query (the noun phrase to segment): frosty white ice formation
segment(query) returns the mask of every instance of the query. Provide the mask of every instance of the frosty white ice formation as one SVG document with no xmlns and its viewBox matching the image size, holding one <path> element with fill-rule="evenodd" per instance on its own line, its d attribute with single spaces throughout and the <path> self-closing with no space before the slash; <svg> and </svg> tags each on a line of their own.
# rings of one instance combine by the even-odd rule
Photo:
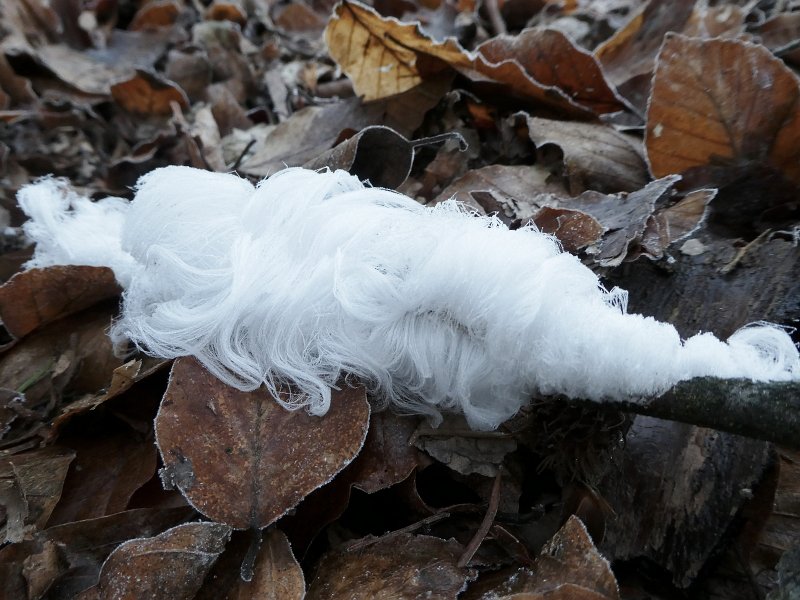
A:
<svg viewBox="0 0 800 600">
<path fill-rule="evenodd" d="M 195 356 L 220 379 L 244 391 L 291 381 L 298 393 L 284 403 L 323 414 L 330 403 L 330 389 L 345 373 L 357 376 L 401 410 L 438 417 L 440 411 L 461 410 L 473 428 L 491 429 L 515 413 L 535 393 L 559 393 L 596 400 L 659 394 L 681 380 L 699 376 L 742 377 L 759 381 L 800 379 L 799 353 L 788 335 L 776 326 L 746 326 L 725 343 L 706 333 L 682 341 L 674 326 L 625 312 L 625 291 L 605 291 L 594 274 L 575 257 L 561 251 L 554 239 L 529 227 L 511 231 L 494 217 L 477 217 L 453 201 L 429 208 L 395 192 L 367 187 L 346 172 L 317 172 L 297 168 L 282 170 L 255 187 L 235 175 L 211 173 L 184 167 L 166 167 L 142 177 L 132 204 L 114 198 L 94 204 L 71 193 L 63 183 L 49 178 L 22 189 L 18 200 L 30 219 L 25 229 L 38 246 L 29 267 L 57 264 L 109 265 L 125 289 L 122 315 L 112 333 L 130 339 L 148 352 L 162 357 Z"/>
</svg>

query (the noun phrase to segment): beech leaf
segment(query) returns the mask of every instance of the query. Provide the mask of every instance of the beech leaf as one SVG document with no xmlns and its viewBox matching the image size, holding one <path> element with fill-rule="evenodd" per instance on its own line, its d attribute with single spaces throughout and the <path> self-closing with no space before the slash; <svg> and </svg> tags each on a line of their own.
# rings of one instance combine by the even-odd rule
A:
<svg viewBox="0 0 800 600">
<path fill-rule="evenodd" d="M 646 148 L 653 175 L 657 177 L 701 167 L 712 167 L 734 170 L 753 164 L 771 167 L 796 184 L 800 184 L 800 86 L 797 76 L 763 46 L 741 41 L 716 39 L 702 40 L 673 34 L 667 37 L 659 56 L 647 118 Z"/>
<path fill-rule="evenodd" d="M 305 496 L 327 482 L 352 461 L 362 448 L 367 433 L 370 411 L 363 388 L 346 388 L 334 392 L 329 412 L 323 417 L 309 415 L 303 411 L 287 411 L 265 391 L 243 392 L 222 383 L 191 358 L 176 360 L 156 421 L 157 443 L 165 465 L 161 480 L 177 487 L 192 505 L 209 518 L 238 529 L 264 528 L 297 505 Z"/>
<path fill-rule="evenodd" d="M 173 600 L 191 600 L 200 587 L 205 576 L 224 549 L 231 532 L 230 528 L 223 524 L 202 522 L 179 525 L 154 537 L 127 541 L 114 550 L 103 565 L 98 584 L 79 595 L 79 600 L 134 600 L 142 598 L 169 598 Z"/>
</svg>

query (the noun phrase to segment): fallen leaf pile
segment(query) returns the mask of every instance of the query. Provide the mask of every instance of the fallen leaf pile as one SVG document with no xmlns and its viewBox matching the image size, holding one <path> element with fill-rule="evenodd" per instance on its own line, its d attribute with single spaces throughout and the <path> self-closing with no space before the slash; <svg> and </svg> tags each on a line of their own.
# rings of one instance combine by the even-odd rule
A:
<svg viewBox="0 0 800 600">
<path fill-rule="evenodd" d="M 386 411 L 354 381 L 342 381 L 325 418 L 285 410 L 264 390 L 246 393 L 224 386 L 191 357 L 168 362 L 111 344 L 106 334 L 119 309 L 120 290 L 108 269 L 82 266 L 21 270 L 30 252 L 14 196 L 20 187 L 46 174 L 65 177 L 89 197 L 130 196 L 138 176 L 163 165 L 182 164 L 259 179 L 287 166 L 340 168 L 431 205 L 454 197 L 479 213 L 494 214 L 511 229 L 533 222 L 614 285 L 630 290 L 630 309 L 673 322 L 684 335 L 707 329 L 723 337 L 754 319 L 800 326 L 800 78 L 800 3 L 598 0 L 295 0 L 0 0 L 0 409 L 0 599 L 462 598 L 549 599 L 790 598 L 797 589 L 800 539 L 800 456 L 794 451 L 708 429 L 539 398 L 496 432 L 473 432 L 455 415 L 440 427 Z"/>
</svg>

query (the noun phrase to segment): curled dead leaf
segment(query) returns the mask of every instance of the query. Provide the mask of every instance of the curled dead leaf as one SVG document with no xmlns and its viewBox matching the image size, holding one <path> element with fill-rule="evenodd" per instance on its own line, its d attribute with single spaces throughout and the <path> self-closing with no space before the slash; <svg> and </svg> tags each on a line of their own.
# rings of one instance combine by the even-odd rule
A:
<svg viewBox="0 0 800 600">
<path fill-rule="evenodd" d="M 472 53 L 465 51 L 452 37 L 438 43 L 422 32 L 419 23 L 403 23 L 394 18 L 381 16 L 372 8 L 352 0 L 342 0 L 336 7 L 325 31 L 325 37 L 330 54 L 352 81 L 355 91 L 366 100 L 385 98 L 411 89 L 425 81 L 439 78 L 453 70 L 482 86 L 488 86 L 522 101 L 552 108 L 574 117 L 586 119 L 594 118 L 595 110 L 621 110 L 623 102 L 606 104 L 599 87 L 592 108 L 572 98 L 589 93 L 581 77 L 547 76 L 552 84 L 535 80 L 513 53 L 524 57 L 527 51 L 525 46 L 506 45 L 502 42 L 486 48 L 489 58 L 479 51 Z M 534 33 L 524 40 L 541 45 L 537 52 L 551 56 L 557 45 L 562 51 L 564 43 L 571 47 L 571 42 L 557 34 L 559 43 L 554 42 L 549 35 L 541 39 Z M 537 71 L 548 59 L 525 61 L 532 71 Z M 574 58 L 580 54 L 581 67 L 586 60 L 595 63 L 576 48 L 569 55 Z M 558 84 L 564 84 L 569 90 L 561 89 Z"/>
<path fill-rule="evenodd" d="M 32 269 L 18 273 L 0 287 L 0 317 L 7 331 L 15 338 L 21 338 L 44 325 L 87 308 L 101 301 L 120 295 L 121 291 L 112 271 L 105 267 L 68 265 Z"/>
<path fill-rule="evenodd" d="M 526 116 L 526 122 L 530 139 L 539 147 L 548 144 L 554 144 L 560 148 L 563 154 L 563 168 L 570 194 L 577 195 L 589 189 L 609 193 L 638 190 L 645 185 L 649 178 L 640 141 L 617 131 L 609 126 L 589 123 L 558 121 Z"/>
<path fill-rule="evenodd" d="M 384 126 L 370 126 L 362 130 L 350 138 L 304 165 L 305 168 L 316 169 L 325 168 L 346 170 L 355 175 L 362 181 L 369 181 L 372 186 L 392 189 L 396 189 L 406 180 L 411 171 L 417 147 L 454 139 L 459 142 L 461 150 L 466 150 L 466 143 L 462 136 L 455 132 L 434 138 L 411 141 L 392 129 Z"/>
<path fill-rule="evenodd" d="M 559 30 L 537 28 L 524 30 L 515 36 L 504 35 L 493 38 L 480 45 L 476 51 L 490 63 L 497 64 L 511 60 L 516 61 L 530 78 L 544 86 L 558 89 L 574 102 L 599 114 L 615 112 L 627 108 L 627 104 L 607 81 L 600 65 L 593 55 L 579 47 Z"/>
<path fill-rule="evenodd" d="M 210 374 L 194 358 L 178 359 L 172 369 L 169 385 L 156 418 L 157 444 L 165 465 L 162 475 L 163 481 L 178 488 L 191 504 L 208 517 L 238 529 L 263 528 L 293 508 L 308 494 L 329 481 L 359 454 L 366 436 L 370 411 L 363 388 L 334 391 L 330 411 L 323 417 L 312 416 L 303 411 L 289 411 L 283 408 L 264 390 L 246 393 L 227 386 Z"/>
</svg>

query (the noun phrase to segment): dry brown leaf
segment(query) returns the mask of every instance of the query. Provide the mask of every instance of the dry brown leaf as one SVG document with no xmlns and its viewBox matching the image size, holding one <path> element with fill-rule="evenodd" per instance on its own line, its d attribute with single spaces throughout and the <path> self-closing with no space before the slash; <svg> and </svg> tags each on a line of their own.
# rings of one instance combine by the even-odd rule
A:
<svg viewBox="0 0 800 600">
<path fill-rule="evenodd" d="M 161 27 L 170 27 L 175 23 L 181 11 L 181 4 L 176 0 L 154 0 L 144 3 L 134 16 L 128 28 L 129 30 L 134 31 L 151 29 Z"/>
<path fill-rule="evenodd" d="M 126 31 L 115 29 L 106 46 L 102 49 L 87 51 L 75 50 L 63 44 L 43 46 L 34 50 L 27 48 L 12 48 L 8 50 L 10 57 L 21 55 L 29 57 L 53 73 L 63 82 L 75 89 L 88 94 L 109 95 L 112 82 L 133 76 L 137 68 L 150 69 L 164 52 L 169 40 L 169 30 L 165 29 L 156 32 L 136 31 Z"/>
<path fill-rule="evenodd" d="M 247 13 L 239 2 L 235 1 L 216 0 L 206 9 L 205 16 L 206 20 L 223 21 L 230 21 L 243 27 L 247 20 Z"/>
<path fill-rule="evenodd" d="M 63 317 L 83 310 L 101 301 L 120 295 L 121 291 L 112 271 L 105 267 L 67 265 L 31 269 L 17 274 L 0 287 L 0 317 L 7 331 L 18 340 L 40 327 Z"/>
<path fill-rule="evenodd" d="M 4 542 L 20 542 L 24 534 L 29 534 L 31 529 L 43 529 L 62 494 L 62 490 L 69 467 L 76 454 L 67 448 L 50 447 L 12 456 L 0 461 L 0 477 L 2 481 L 0 497 L 7 510 Z M 12 493 L 17 496 L 17 501 L 10 501 Z"/>
<path fill-rule="evenodd" d="M 347 476 L 354 486 L 367 493 L 373 493 L 396 484 L 406 479 L 419 463 L 418 453 L 409 442 L 418 422 L 414 417 L 400 416 L 391 411 L 385 410 L 372 415 L 368 434 L 362 451 L 346 472 Z"/>
<path fill-rule="evenodd" d="M 52 410 L 52 404 L 58 400 L 65 389 L 78 393 L 92 393 L 107 385 L 113 372 L 121 363 L 121 359 L 114 356 L 112 344 L 106 333 L 117 310 L 107 304 L 100 307 L 64 318 L 42 330 L 32 333 L 0 357 L 0 380 L 9 388 L 24 392 L 31 408 L 43 403 L 49 403 Z"/>
<path fill-rule="evenodd" d="M 653 174 L 657 177 L 701 167 L 734 170 L 755 164 L 771 167 L 796 184 L 800 183 L 800 85 L 796 76 L 764 47 L 746 42 L 716 39 L 706 40 L 669 35 L 659 56 L 647 118 L 646 149 Z"/>
<path fill-rule="evenodd" d="M 383 124 L 406 136 L 410 135 L 421 123 L 425 113 L 437 103 L 449 87 L 449 79 L 426 83 L 391 99 L 364 104 L 355 97 L 331 104 L 304 108 L 279 125 L 264 139 L 257 143 L 252 154 L 243 161 L 240 170 L 250 175 L 267 176 L 287 166 L 300 166 L 333 147 L 344 130 L 358 131 L 371 125 Z"/>
<path fill-rule="evenodd" d="M 554 181 L 549 171 L 538 165 L 522 166 L 492 165 L 470 171 L 447 187 L 434 199 L 433 205 L 452 198 L 469 206 L 482 213 L 497 212 L 499 217 L 507 222 L 532 216 L 540 207 L 547 195 L 568 196 L 567 192 L 560 182 Z M 488 204 L 486 196 L 476 195 L 476 192 L 490 192 L 493 204 Z"/>
<path fill-rule="evenodd" d="M 330 411 L 323 417 L 312 416 L 304 411 L 289 411 L 283 408 L 264 390 L 248 393 L 227 386 L 210 374 L 195 359 L 179 359 L 173 366 L 169 384 L 156 419 L 157 442 L 165 467 L 162 477 L 164 482 L 177 487 L 198 510 L 210 518 L 238 529 L 264 528 L 297 505 L 306 495 L 328 482 L 358 454 L 363 445 L 369 422 L 369 408 L 363 388 L 334 391 Z"/>
<path fill-rule="evenodd" d="M 157 453 L 152 441 L 129 429 L 92 435 L 84 431 L 59 439 L 59 443 L 75 451 L 76 457 L 65 481 L 61 498 L 47 525 L 52 526 L 110 515 L 125 510 L 133 494 L 144 485 L 157 473 Z"/>
<path fill-rule="evenodd" d="M 587 123 L 558 121 L 526 116 L 529 138 L 539 147 L 548 144 L 554 144 L 560 148 L 563 154 L 563 168 L 570 194 L 577 195 L 587 190 L 593 190 L 609 193 L 638 190 L 648 182 L 649 177 L 640 141 L 617 131 L 610 126 Z"/>
<path fill-rule="evenodd" d="M 643 4 L 627 23 L 595 50 L 595 55 L 603 66 L 606 75 L 613 84 L 619 85 L 638 75 L 646 75 L 651 72 L 664 36 L 669 32 L 681 31 L 693 12 L 695 0 L 680 0 L 676 2 L 651 1 Z"/>
<path fill-rule="evenodd" d="M 488 477 L 496 477 L 506 455 L 518 449 L 515 437 L 498 432 L 479 437 L 468 436 L 471 430 L 461 415 L 445 415 L 443 423 L 434 429 L 424 422 L 420 423 L 414 432 L 412 443 L 419 449 L 424 451 L 439 462 L 464 475 L 479 474 Z"/>
<path fill-rule="evenodd" d="M 606 230 L 599 245 L 591 250 L 596 262 L 602 266 L 617 266 L 625 260 L 635 258 L 637 254 L 631 255 L 631 249 L 641 242 L 648 223 L 657 206 L 666 202 L 673 190 L 674 185 L 680 180 L 680 176 L 672 175 L 653 181 L 643 188 L 629 194 L 607 195 L 592 191 L 586 192 L 576 199 L 561 200 L 560 207 L 576 209 L 593 216 Z"/>
<path fill-rule="evenodd" d="M 118 105 L 129 112 L 138 115 L 157 115 L 164 116 L 172 114 L 172 102 L 184 109 L 189 108 L 189 101 L 185 92 L 176 84 L 150 71 L 139 69 L 134 76 L 129 79 L 113 84 L 110 89 L 111 95 Z"/>
<path fill-rule="evenodd" d="M 456 541 L 408 534 L 388 534 L 380 538 L 366 538 L 359 549 L 349 551 L 345 550 L 332 552 L 323 557 L 315 578 L 310 585 L 306 599 L 311 600 L 338 600 L 342 598 L 353 600 L 409 600 L 422 597 L 436 598 L 442 600 L 455 599 L 473 574 L 468 570 L 456 566 L 463 549 Z"/>
<path fill-rule="evenodd" d="M 533 221 L 541 231 L 556 236 L 564 249 L 569 252 L 576 253 L 599 242 L 606 230 L 595 218 L 588 214 L 579 210 L 543 206 L 533 217 Z"/>
<path fill-rule="evenodd" d="M 127 511 L 103 518 L 77 522 L 51 528 L 34 534 L 32 538 L 20 543 L 6 546 L 0 553 L 0 596 L 7 598 L 27 598 L 26 592 L 31 583 L 30 578 L 35 578 L 42 585 L 49 584 L 54 592 L 56 588 L 63 598 L 71 598 L 96 583 L 103 562 L 114 548 L 122 542 L 132 538 L 154 535 L 170 527 L 180 524 L 196 514 L 192 509 L 188 508 L 172 509 L 143 509 Z M 37 562 L 53 545 L 58 550 L 59 568 L 57 573 L 35 573 L 26 568 L 30 557 L 36 557 Z M 48 582 L 44 577 L 53 578 Z"/>
<path fill-rule="evenodd" d="M 203 579 L 223 550 L 231 532 L 230 528 L 223 524 L 202 522 L 180 525 L 154 537 L 127 541 L 114 550 L 103 565 L 98 584 L 76 597 L 80 600 L 137 600 L 143 598 L 169 598 L 173 600 L 191 600 L 202 584 Z"/>
<path fill-rule="evenodd" d="M 302 600 L 305 593 L 305 580 L 302 569 L 295 558 L 291 547 L 284 533 L 277 528 L 269 528 L 264 534 L 253 567 L 252 578 L 248 581 L 242 580 L 241 571 L 243 562 L 253 550 L 254 532 L 234 532 L 224 552 L 206 577 L 202 587 L 194 600 Z"/>
<path fill-rule="evenodd" d="M 510 60 L 517 61 L 527 75 L 540 84 L 560 90 L 574 102 L 599 114 L 609 113 L 624 110 L 628 105 L 606 80 L 601 66 L 592 54 L 578 47 L 565 35 L 559 31 L 550 29 L 527 29 L 515 36 L 500 35 L 481 44 L 476 51 L 489 62 L 495 64 Z"/>
<path fill-rule="evenodd" d="M 350 0 L 343 0 L 336 8 L 325 32 L 330 55 L 350 78 L 357 93 L 366 100 L 380 99 L 409 90 L 426 80 L 439 78 L 450 69 L 454 69 L 468 78 L 482 85 L 488 85 L 525 102 L 550 107 L 577 118 L 591 118 L 594 114 L 592 109 L 573 100 L 568 91 L 534 80 L 515 58 L 504 58 L 495 63 L 478 52 L 473 54 L 466 52 L 452 37 L 440 43 L 434 41 L 421 32 L 418 24 L 402 23 L 393 18 L 384 18 L 371 8 Z M 576 81 L 565 78 L 565 83 L 572 86 Z"/>
</svg>

